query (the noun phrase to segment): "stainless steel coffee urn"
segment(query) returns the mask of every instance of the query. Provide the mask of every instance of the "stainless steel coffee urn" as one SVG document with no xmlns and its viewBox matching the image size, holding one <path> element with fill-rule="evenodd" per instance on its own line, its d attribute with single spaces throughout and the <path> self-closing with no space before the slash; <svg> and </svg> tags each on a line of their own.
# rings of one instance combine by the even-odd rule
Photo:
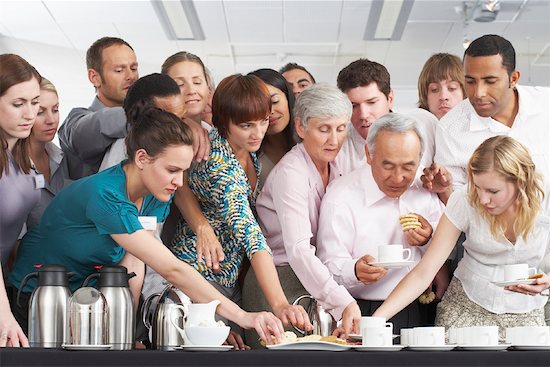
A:
<svg viewBox="0 0 550 367">
<path fill-rule="evenodd" d="M 29 343 L 31 347 L 50 348 L 60 348 L 62 344 L 66 341 L 65 331 L 67 322 L 66 315 L 68 300 L 71 293 L 68 286 L 68 278 L 73 273 L 68 273 L 65 267 L 60 265 L 49 264 L 45 265 L 36 265 L 37 271 L 30 273 L 22 280 L 18 294 L 17 301 L 19 305 L 19 300 L 20 292 L 31 278 L 37 277 L 37 285 L 32 294 L 29 303 Z"/>
<path fill-rule="evenodd" d="M 97 289 L 102 293 L 106 300 L 109 311 L 109 331 L 107 343 L 112 345 L 112 350 L 129 350 L 133 348 L 135 331 L 135 313 L 132 296 L 129 287 L 129 279 L 135 276 L 135 273 L 128 274 L 126 267 L 119 265 L 115 266 L 97 266 L 98 272 L 87 277 L 82 286 L 87 286 L 89 282 L 92 278 L 98 278 Z"/>
</svg>

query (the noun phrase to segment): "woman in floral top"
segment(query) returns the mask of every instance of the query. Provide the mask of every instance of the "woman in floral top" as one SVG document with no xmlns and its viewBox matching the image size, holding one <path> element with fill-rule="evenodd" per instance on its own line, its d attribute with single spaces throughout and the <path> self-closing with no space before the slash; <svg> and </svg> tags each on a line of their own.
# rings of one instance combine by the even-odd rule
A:
<svg viewBox="0 0 550 367">
<path fill-rule="evenodd" d="M 266 86 L 258 77 L 251 75 L 245 76 L 238 74 L 224 78 L 213 95 L 213 123 L 216 128 L 210 132 L 211 150 L 209 160 L 192 167 L 189 172 L 189 186 L 196 196 L 204 215 L 208 220 L 222 245 L 225 258 L 220 263 L 220 269 L 216 272 L 202 261 L 197 261 L 196 246 L 196 236 L 186 223 L 182 221 L 178 226 L 176 236 L 170 247 L 177 257 L 193 266 L 209 281 L 230 298 L 238 303 L 240 299 L 240 291 L 237 280 L 243 259 L 247 256 L 256 273 L 262 290 L 274 312 L 285 324 L 291 324 L 308 329 L 312 327 L 306 314 L 302 307 L 289 304 L 280 285 L 269 248 L 253 213 L 255 202 L 260 165 L 255 153 L 259 148 L 268 127 L 269 116 L 271 109 L 271 96 Z"/>
</svg>

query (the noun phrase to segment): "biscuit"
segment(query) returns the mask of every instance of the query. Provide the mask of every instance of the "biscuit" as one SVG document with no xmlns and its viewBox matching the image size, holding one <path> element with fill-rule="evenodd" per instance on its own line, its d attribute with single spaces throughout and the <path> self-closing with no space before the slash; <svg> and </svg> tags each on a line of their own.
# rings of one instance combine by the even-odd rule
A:
<svg viewBox="0 0 550 367">
<path fill-rule="evenodd" d="M 419 228 L 422 226 L 419 220 L 417 215 L 409 213 L 410 214 L 401 215 L 399 218 L 400 225 L 402 226 L 403 231 L 406 231 L 412 229 Z"/>
</svg>

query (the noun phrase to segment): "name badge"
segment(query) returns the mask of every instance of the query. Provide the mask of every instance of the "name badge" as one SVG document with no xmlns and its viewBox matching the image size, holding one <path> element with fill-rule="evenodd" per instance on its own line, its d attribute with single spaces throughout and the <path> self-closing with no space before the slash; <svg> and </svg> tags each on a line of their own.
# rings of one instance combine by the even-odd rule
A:
<svg viewBox="0 0 550 367">
<path fill-rule="evenodd" d="M 139 216 L 138 219 L 140 223 L 146 231 L 147 230 L 152 230 L 152 231 L 156 230 L 157 226 L 157 217 L 155 216 Z"/>
<path fill-rule="evenodd" d="M 37 174 L 33 176 L 34 179 L 35 189 L 40 189 L 45 188 L 45 180 L 44 175 L 40 174 Z"/>
<path fill-rule="evenodd" d="M 541 226 L 546 228 L 550 228 L 550 216 L 546 215 L 539 215 L 536 220 L 536 223 Z"/>
</svg>

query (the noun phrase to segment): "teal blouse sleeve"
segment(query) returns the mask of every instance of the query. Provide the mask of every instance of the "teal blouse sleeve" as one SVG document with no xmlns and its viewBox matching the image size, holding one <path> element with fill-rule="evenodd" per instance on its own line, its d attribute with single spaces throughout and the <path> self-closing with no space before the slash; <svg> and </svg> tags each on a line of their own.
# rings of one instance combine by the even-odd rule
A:
<svg viewBox="0 0 550 367">
<path fill-rule="evenodd" d="M 139 214 L 136 206 L 132 203 L 121 193 L 115 190 L 110 189 L 106 189 L 95 192 L 94 197 L 89 200 L 86 210 L 87 217 L 95 224 L 99 234 L 130 234 L 143 228 L 138 219 Z"/>
</svg>

